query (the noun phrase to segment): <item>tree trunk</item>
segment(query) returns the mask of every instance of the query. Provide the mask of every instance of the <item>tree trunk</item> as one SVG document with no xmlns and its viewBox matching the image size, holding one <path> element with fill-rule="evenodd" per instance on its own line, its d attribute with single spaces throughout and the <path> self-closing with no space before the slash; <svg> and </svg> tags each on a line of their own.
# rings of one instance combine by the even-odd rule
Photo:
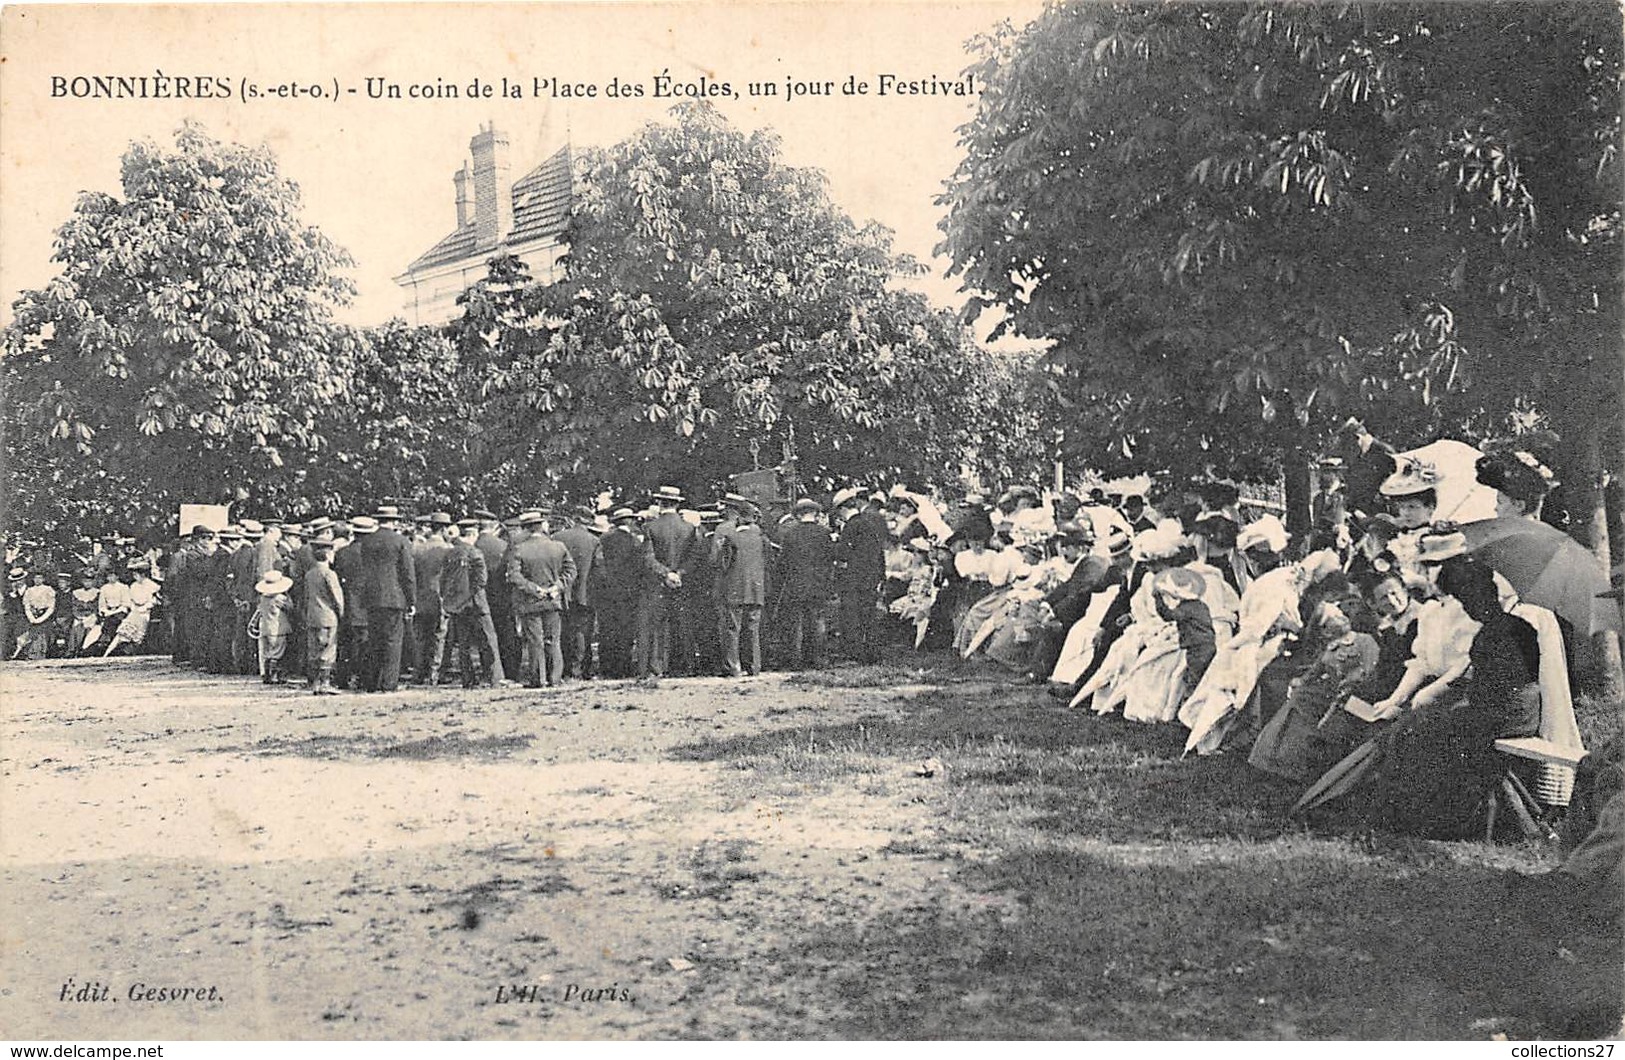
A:
<svg viewBox="0 0 1625 1060">
<path fill-rule="evenodd" d="M 1607 499 L 1608 471 L 1601 457 L 1602 440 L 1611 426 L 1606 419 L 1586 432 L 1582 447 L 1581 464 L 1583 505 L 1577 505 L 1574 514 L 1584 519 L 1576 529 L 1584 528 L 1586 540 L 1605 571 L 1611 571 L 1612 565 Z M 1603 694 L 1611 699 L 1625 695 L 1625 671 L 1622 666 L 1620 638 L 1615 632 L 1604 632 L 1593 638 L 1601 674 Z"/>
<path fill-rule="evenodd" d="M 1312 530 L 1311 502 L 1313 491 L 1313 480 L 1308 456 L 1293 437 L 1283 448 L 1283 473 L 1285 489 L 1286 527 L 1291 536 L 1289 551 L 1295 558 L 1307 554 Z"/>
</svg>

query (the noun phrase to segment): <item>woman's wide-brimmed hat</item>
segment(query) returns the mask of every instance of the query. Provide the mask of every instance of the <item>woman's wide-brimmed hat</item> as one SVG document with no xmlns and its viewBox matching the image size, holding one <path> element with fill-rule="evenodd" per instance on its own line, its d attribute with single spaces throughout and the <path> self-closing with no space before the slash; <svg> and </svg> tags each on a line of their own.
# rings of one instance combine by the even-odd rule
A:
<svg viewBox="0 0 1625 1060">
<path fill-rule="evenodd" d="M 1152 529 L 1141 532 L 1134 538 L 1133 547 L 1135 559 L 1142 562 L 1173 558 L 1186 544 L 1186 538 L 1177 520 L 1164 520 Z"/>
<path fill-rule="evenodd" d="M 261 595 L 273 595 L 285 592 L 292 588 L 294 583 L 288 576 L 279 570 L 273 569 L 267 571 L 255 586 L 255 591 Z"/>
<path fill-rule="evenodd" d="M 1270 552 L 1279 553 L 1285 550 L 1291 536 L 1280 519 L 1272 514 L 1266 514 L 1241 529 L 1237 536 L 1236 547 L 1240 552 L 1261 548 Z"/>
<path fill-rule="evenodd" d="M 1553 472 L 1531 453 L 1520 451 L 1511 451 L 1480 457 L 1476 464 L 1475 473 L 1478 482 L 1502 493 L 1527 506 L 1533 506 L 1559 484 Z"/>
<path fill-rule="evenodd" d="M 1181 600 L 1195 600 L 1200 598 L 1206 587 L 1206 582 L 1200 574 L 1185 568 L 1176 567 L 1159 572 L 1153 580 L 1153 589 L 1173 598 Z"/>
<path fill-rule="evenodd" d="M 1465 535 L 1458 531 L 1441 533 L 1429 533 L 1422 536 L 1418 544 L 1417 561 L 1423 563 L 1441 563 L 1466 553 L 1467 543 Z"/>
<path fill-rule="evenodd" d="M 1416 495 L 1436 488 L 1441 480 L 1438 470 L 1432 463 L 1412 458 L 1400 457 L 1397 469 L 1379 485 L 1379 494 L 1390 497 L 1400 497 Z"/>
</svg>

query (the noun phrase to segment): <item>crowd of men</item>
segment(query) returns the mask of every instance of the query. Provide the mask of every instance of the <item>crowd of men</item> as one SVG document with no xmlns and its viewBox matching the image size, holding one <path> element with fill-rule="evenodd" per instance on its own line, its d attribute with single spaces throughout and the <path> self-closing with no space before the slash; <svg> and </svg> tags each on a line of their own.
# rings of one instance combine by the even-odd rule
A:
<svg viewBox="0 0 1625 1060">
<path fill-rule="evenodd" d="M 567 679 L 750 674 L 762 671 L 768 653 L 779 667 L 817 666 L 825 655 L 829 616 L 838 591 L 847 601 L 842 634 L 859 655 L 872 658 L 886 550 L 892 538 L 883 495 L 872 495 L 834 531 L 818 501 L 799 499 L 784 520 L 764 529 L 759 505 L 733 493 L 716 504 L 688 508 L 680 490 L 662 486 L 641 511 L 533 508 L 504 520 L 486 510 L 456 520 L 446 511 L 409 516 L 396 506 L 342 520 L 245 520 L 222 529 L 195 526 L 167 562 L 163 580 L 173 657 L 207 672 L 257 674 L 270 684 L 304 674 L 315 692 L 394 690 L 405 680 L 431 686 L 455 676 L 467 687 L 518 681 L 529 687 L 556 686 Z"/>
</svg>

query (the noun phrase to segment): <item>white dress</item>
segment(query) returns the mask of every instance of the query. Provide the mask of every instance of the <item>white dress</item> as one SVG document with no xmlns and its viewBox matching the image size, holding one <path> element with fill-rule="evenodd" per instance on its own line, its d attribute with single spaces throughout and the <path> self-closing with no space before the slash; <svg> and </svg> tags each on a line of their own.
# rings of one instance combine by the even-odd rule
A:
<svg viewBox="0 0 1625 1060">
<path fill-rule="evenodd" d="M 1300 627 L 1301 568 L 1296 563 L 1272 570 L 1254 580 L 1240 599 L 1236 635 L 1227 643 L 1217 645 L 1215 658 L 1195 690 L 1179 710 L 1179 720 L 1191 730 L 1185 749 L 1208 755 L 1217 749 L 1228 727 L 1228 719 L 1243 708 L 1253 692 L 1260 674 L 1279 654 L 1287 634 L 1274 628 L 1282 618 Z"/>
</svg>

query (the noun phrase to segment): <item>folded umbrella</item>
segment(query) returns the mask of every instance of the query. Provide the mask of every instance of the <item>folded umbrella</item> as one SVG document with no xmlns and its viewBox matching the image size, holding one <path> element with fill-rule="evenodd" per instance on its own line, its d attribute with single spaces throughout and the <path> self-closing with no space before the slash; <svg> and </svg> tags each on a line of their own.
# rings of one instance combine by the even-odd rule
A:
<svg viewBox="0 0 1625 1060">
<path fill-rule="evenodd" d="M 1610 591 L 1605 566 L 1587 549 L 1559 529 L 1533 519 L 1516 517 L 1482 520 L 1460 526 L 1470 552 L 1506 579 L 1523 602 L 1552 610 L 1586 635 L 1622 628 L 1619 610 L 1609 599 L 1599 596 Z"/>
<path fill-rule="evenodd" d="M 1290 815 L 1298 815 L 1314 809 L 1355 789 L 1376 766 L 1382 757 L 1379 741 L 1372 739 L 1363 743 L 1328 770 L 1304 793 L 1291 809 Z"/>
</svg>

